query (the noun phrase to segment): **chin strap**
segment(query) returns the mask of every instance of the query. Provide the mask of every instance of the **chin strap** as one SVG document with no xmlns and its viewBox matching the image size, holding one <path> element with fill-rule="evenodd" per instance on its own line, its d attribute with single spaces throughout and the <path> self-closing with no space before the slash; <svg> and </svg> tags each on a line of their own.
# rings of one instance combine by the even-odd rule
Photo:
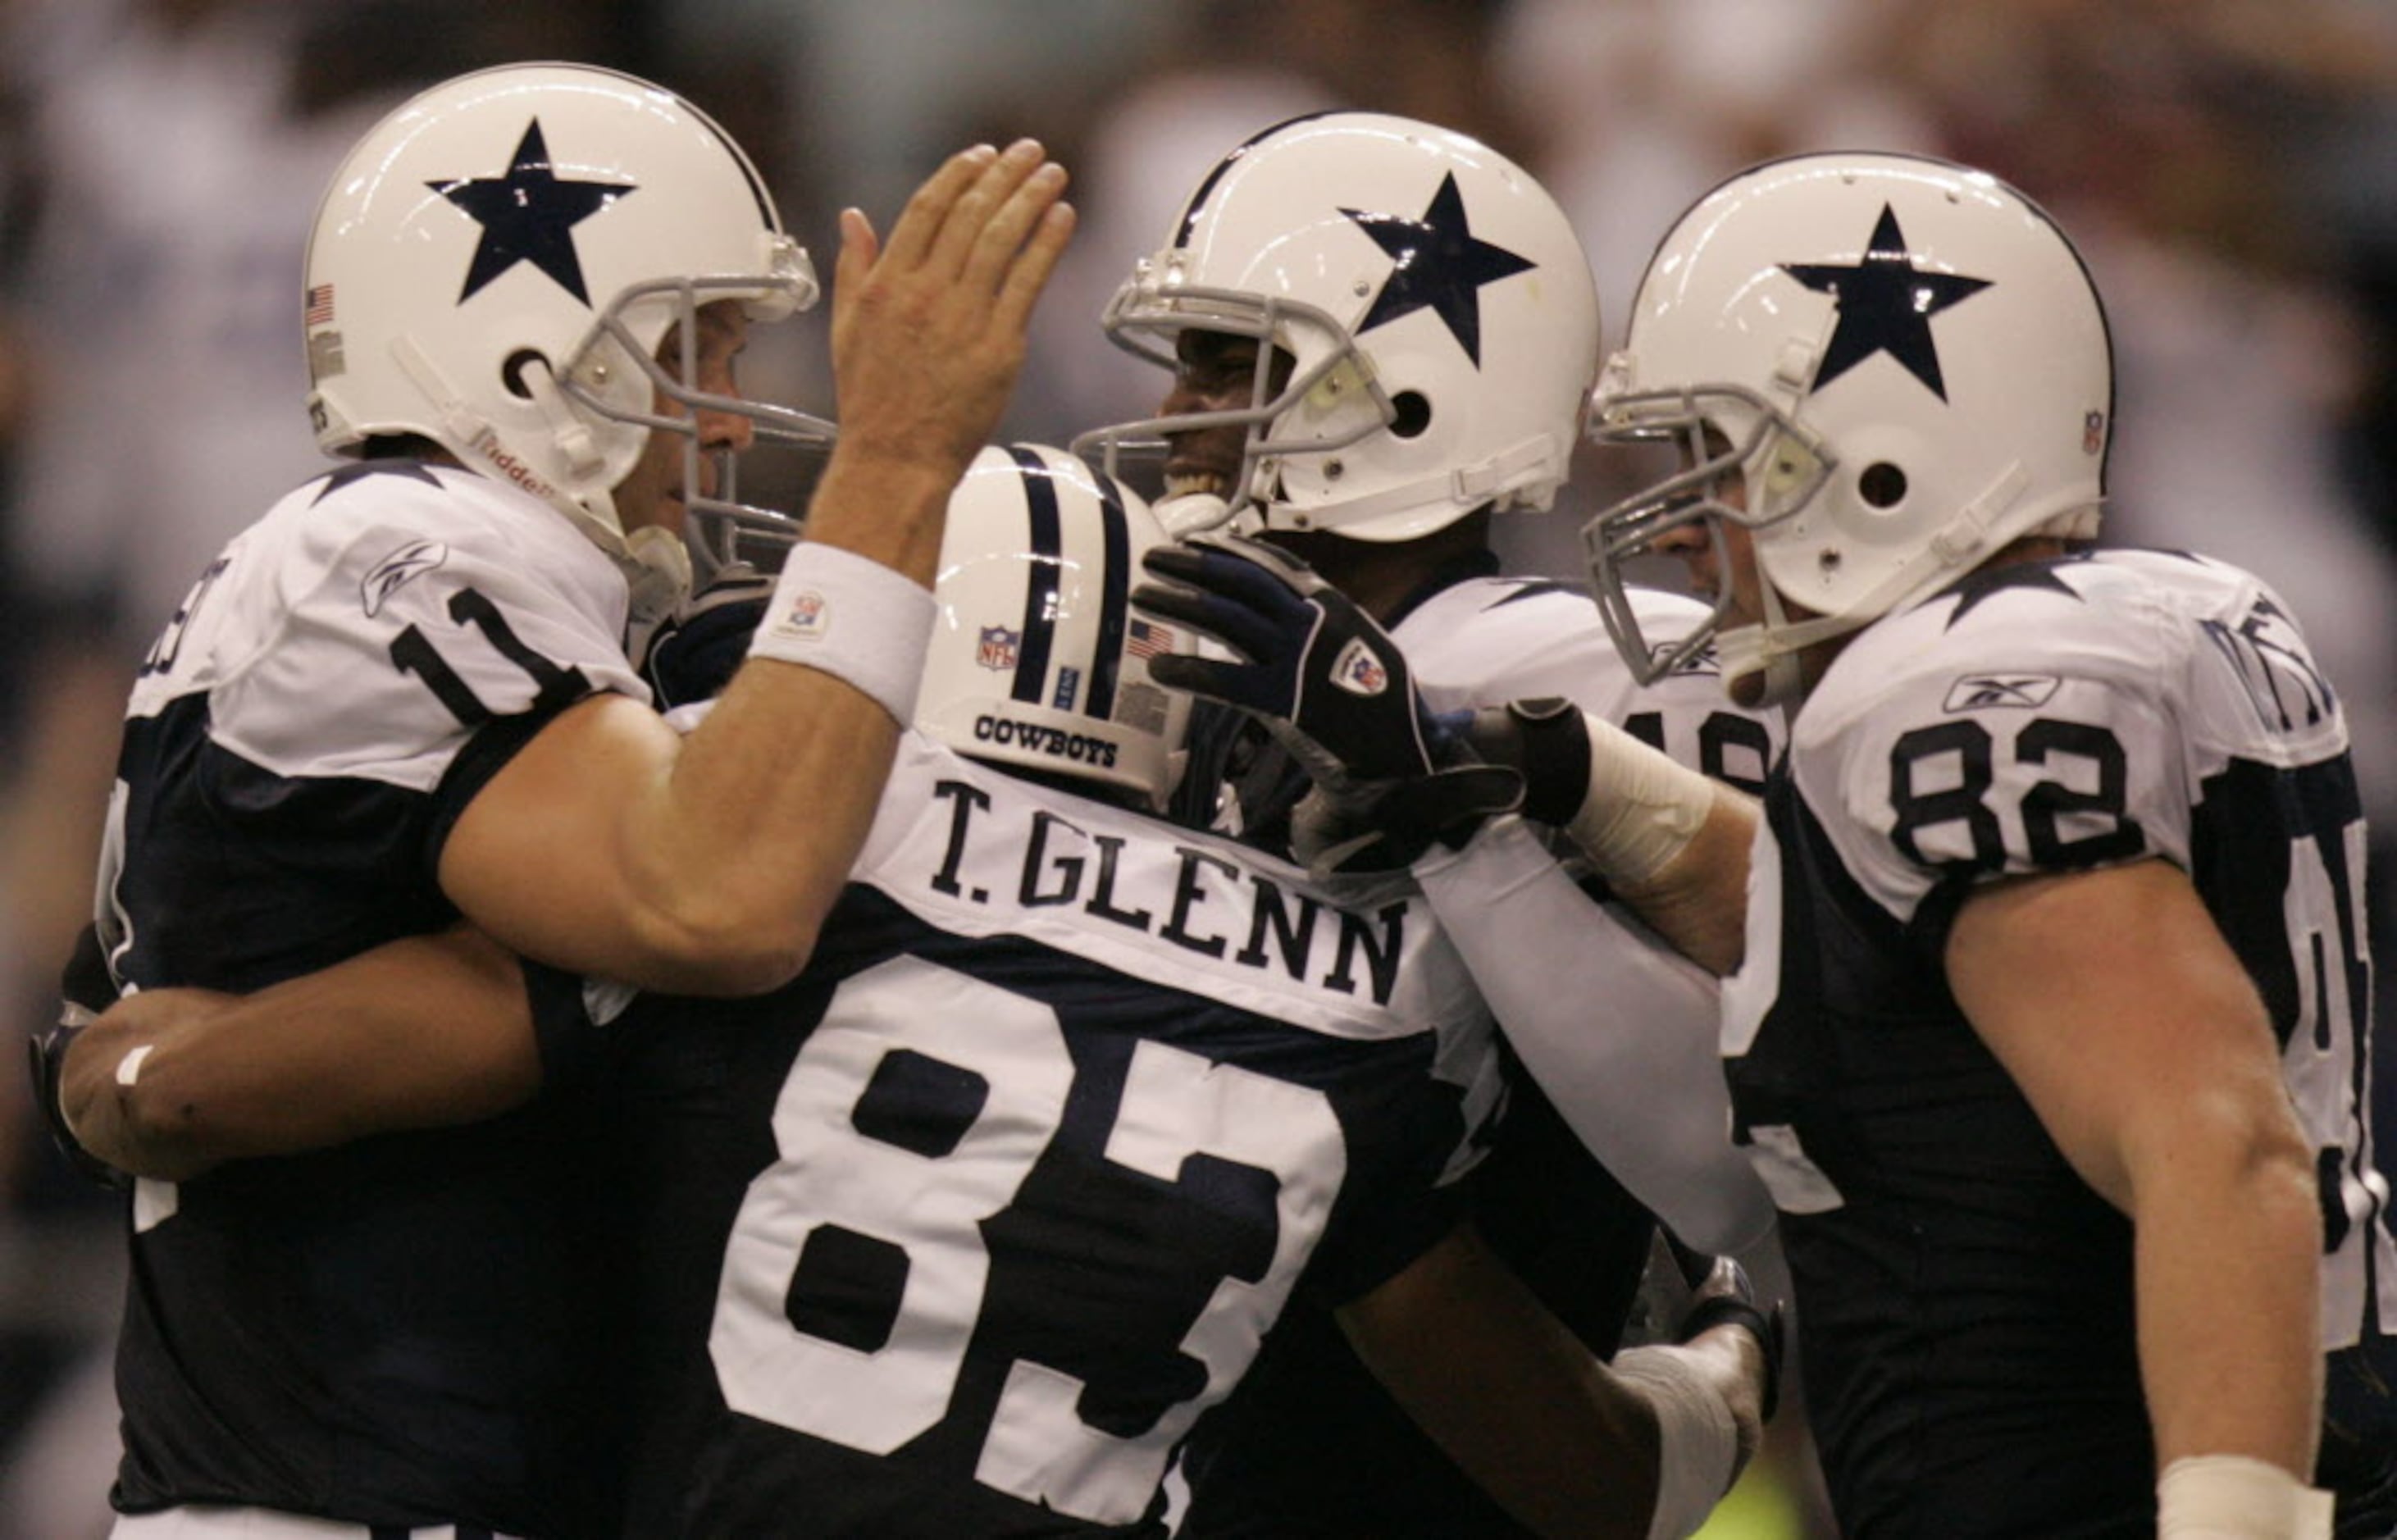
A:
<svg viewBox="0 0 2397 1540">
<path fill-rule="evenodd" d="M 1536 492 L 1523 479 L 1543 467 L 1562 466 L 1566 458 L 1553 437 L 1536 435 L 1476 463 L 1317 509 L 1298 508 L 1283 499 L 1260 499 L 1281 503 L 1288 518 L 1306 518 L 1306 528 L 1355 535 L 1357 524 L 1382 518 L 1418 515 L 1430 517 L 1442 508 L 1453 510 L 1444 523 L 1467 511 L 1489 504 L 1496 511 L 1539 511 L 1551 506 L 1556 477 Z M 1281 457 L 1272 457 L 1260 464 L 1269 465 Z"/>
</svg>

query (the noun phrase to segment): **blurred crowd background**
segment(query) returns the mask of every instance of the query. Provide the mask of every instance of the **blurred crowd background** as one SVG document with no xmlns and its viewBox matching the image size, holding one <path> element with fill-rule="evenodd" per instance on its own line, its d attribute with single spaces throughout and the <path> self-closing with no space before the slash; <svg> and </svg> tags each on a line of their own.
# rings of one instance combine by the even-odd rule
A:
<svg viewBox="0 0 2397 1540">
<path fill-rule="evenodd" d="M 1572 213 L 1591 253 L 1613 339 L 1653 241 L 1695 194 L 1750 162 L 1795 150 L 1875 146 L 1941 154 L 1995 170 L 2046 205 L 2081 244 L 2113 314 L 2121 390 L 2109 537 L 2207 551 L 2259 571 L 2291 602 L 2350 708 L 2380 865 L 2374 905 L 2378 956 L 2397 957 L 2397 9 L 2383 0 L 0 0 L 0 1005 L 28 1027 L 47 1018 L 57 967 L 85 917 L 124 693 L 145 647 L 215 549 L 318 464 L 301 406 L 301 254 L 320 186 L 352 140 L 412 89 L 475 65 L 548 56 L 619 66 L 684 91 L 748 147 L 828 277 L 841 205 L 887 221 L 917 179 L 954 147 L 1035 134 L 1073 168 L 1083 227 L 1044 309 L 1010 435 L 1061 443 L 1085 426 L 1147 414 L 1167 380 L 1105 342 L 1096 317 L 1132 261 L 1157 248 L 1184 194 L 1223 152 L 1270 122 L 1332 105 L 1393 111 L 1470 131 L 1533 169 Z M 104 1493 L 116 1453 L 106 1356 L 121 1284 L 113 1199 L 77 1185 L 31 1127 L 21 1076 L 0 1064 L 0 1540 L 82 1540 L 106 1532 Z M 1796 1417 L 1786 1413 L 1767 1459 L 1709 1533 L 1777 1540 L 1825 1533 Z M 1578 576 L 1577 524 L 1610 490 L 1597 463 L 1556 515 L 1501 523 L 1516 568 Z M 778 351 L 748 360 L 750 391 L 831 410 L 821 312 Z M 2397 1140 L 2397 1064 L 2383 1060 L 2379 1126 Z"/>
</svg>

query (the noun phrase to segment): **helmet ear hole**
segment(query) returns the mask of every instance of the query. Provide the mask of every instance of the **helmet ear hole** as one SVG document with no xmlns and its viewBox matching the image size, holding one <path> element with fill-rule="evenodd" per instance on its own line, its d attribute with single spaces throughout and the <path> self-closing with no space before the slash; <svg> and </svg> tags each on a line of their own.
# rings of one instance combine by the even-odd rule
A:
<svg viewBox="0 0 2397 1540">
<path fill-rule="evenodd" d="M 528 367 L 536 366 L 555 372 L 547 356 L 536 349 L 520 348 L 509 355 L 502 364 L 501 372 L 502 382 L 509 394 L 520 400 L 531 401 L 531 389 L 525 383 L 524 371 Z"/>
<path fill-rule="evenodd" d="M 1428 399 L 1420 392 L 1405 391 L 1397 395 L 1392 402 L 1394 415 L 1389 430 L 1399 438 L 1412 439 L 1420 435 L 1429 426 L 1432 413 Z"/>
<path fill-rule="evenodd" d="M 1906 498 L 1908 489 L 1908 479 L 1902 469 L 1889 462 L 1879 462 L 1866 467 L 1859 476 L 1858 493 L 1869 506 L 1884 510 L 1895 507 Z"/>
</svg>

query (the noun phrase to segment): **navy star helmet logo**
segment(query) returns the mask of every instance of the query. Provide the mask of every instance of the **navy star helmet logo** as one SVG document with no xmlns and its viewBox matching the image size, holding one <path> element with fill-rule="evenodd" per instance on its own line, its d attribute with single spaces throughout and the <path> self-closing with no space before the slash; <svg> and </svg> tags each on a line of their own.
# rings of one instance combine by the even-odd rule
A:
<svg viewBox="0 0 2397 1540">
<path fill-rule="evenodd" d="M 530 120 L 503 176 L 427 182 L 427 186 L 477 221 L 482 231 L 458 301 L 461 305 L 520 262 L 530 262 L 588 308 L 590 300 L 571 230 L 584 220 L 638 189 L 636 185 L 558 179 L 538 118 Z"/>
<path fill-rule="evenodd" d="M 1461 194 L 1453 172 L 1447 174 L 1422 217 L 1413 218 L 1344 208 L 1340 211 L 1357 224 L 1393 260 L 1393 271 L 1356 329 L 1360 334 L 1426 308 L 1436 311 L 1476 368 L 1480 368 L 1480 320 L 1478 292 L 1486 285 L 1533 269 L 1536 264 L 1520 255 L 1473 236 Z"/>
<path fill-rule="evenodd" d="M 1837 306 L 1837 324 L 1811 389 L 1818 391 L 1872 355 L 1885 353 L 1945 403 L 1948 398 L 1930 322 L 1935 315 L 1992 285 L 1990 280 L 1927 271 L 1916 267 L 1891 206 L 1884 204 L 1866 251 L 1856 264 L 1782 263 L 1782 270 L 1811 290 L 1832 295 Z"/>
</svg>

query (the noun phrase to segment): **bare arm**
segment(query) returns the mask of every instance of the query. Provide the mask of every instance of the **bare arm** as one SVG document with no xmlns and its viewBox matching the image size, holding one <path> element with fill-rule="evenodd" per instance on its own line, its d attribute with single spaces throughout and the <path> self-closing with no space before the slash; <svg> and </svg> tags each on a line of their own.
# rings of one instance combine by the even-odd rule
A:
<svg viewBox="0 0 2397 1540">
<path fill-rule="evenodd" d="M 2277 1049 L 2259 997 L 2179 868 L 2150 861 L 2098 872 L 2023 879 L 1983 890 L 1962 909 L 1946 951 L 1949 984 L 1967 1016 L 2024 1091 L 2052 1137 L 2083 1180 L 2134 1221 L 2139 1359 L 2160 1466 L 2187 1454 L 2238 1453 L 2308 1478 L 2311 1471 L 2320 1414 L 2321 1373 L 2317 1277 L 2323 1239 L 2312 1163 L 2280 1076 Z"/>
<path fill-rule="evenodd" d="M 1365 1364 L 1427 1433 L 1518 1520 L 1546 1535 L 1648 1537 L 1660 1478 L 1658 1421 L 1649 1402 L 1591 1355 L 1496 1257 L 1467 1224 L 1386 1283 L 1339 1310 L 1340 1323 Z M 1760 1435 L 1763 1359 L 1755 1338 L 1742 1328 L 1716 1327 L 1679 1350 L 1729 1405 L 1739 1425 L 1743 1456 Z"/>
<path fill-rule="evenodd" d="M 463 927 L 444 934 L 402 939 L 328 969 L 243 998 L 188 988 L 131 995 L 105 1011 L 68 1048 L 60 1101 L 80 1144 L 106 1163 L 137 1175 L 182 1181 L 225 1161 L 328 1147 L 369 1133 L 459 1124 L 493 1116 L 529 1101 L 540 1089 L 542 1070 L 522 971 L 513 956 Z M 127 1056 L 146 1050 L 127 1074 Z"/>
<path fill-rule="evenodd" d="M 743 667 L 715 711 L 685 742 L 641 707 L 618 698 L 585 701 L 553 721 L 475 796 L 443 848 L 439 880 L 459 908 L 514 949 L 563 967 L 656 988 L 718 994 L 762 992 L 798 971 L 869 828 L 901 727 L 875 699 L 828 672 L 758 659 Z M 918 190 L 884 244 L 854 209 L 845 215 L 833 307 L 833 355 L 843 432 L 808 513 L 808 540 L 849 550 L 929 587 L 950 490 L 993 429 L 1021 365 L 1030 311 L 1073 226 L 1062 173 L 1028 141 L 996 157 L 985 150 L 955 156 Z"/>
</svg>

